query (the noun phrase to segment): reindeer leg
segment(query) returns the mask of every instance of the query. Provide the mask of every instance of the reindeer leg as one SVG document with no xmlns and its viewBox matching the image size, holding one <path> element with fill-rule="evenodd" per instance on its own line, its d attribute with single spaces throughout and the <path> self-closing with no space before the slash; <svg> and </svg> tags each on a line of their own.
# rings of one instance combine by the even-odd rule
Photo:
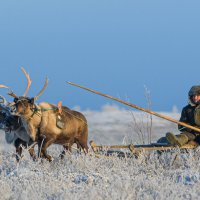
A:
<svg viewBox="0 0 200 200">
<path fill-rule="evenodd" d="M 22 157 L 22 145 L 26 144 L 27 143 L 23 141 L 19 138 L 17 138 L 14 143 L 14 145 L 16 149 L 16 159 L 18 163 Z"/>
<path fill-rule="evenodd" d="M 87 140 L 86 142 L 78 141 L 77 144 L 78 142 L 77 147 L 78 145 L 79 143 L 79 145 L 83 150 L 86 155 L 88 153 L 88 149 L 89 149 L 87 144 Z"/>
<path fill-rule="evenodd" d="M 33 160 L 36 161 L 37 160 L 37 157 L 35 153 L 35 151 L 34 148 L 36 144 L 33 145 L 33 141 L 29 142 L 29 146 L 31 146 L 28 151 L 29 151 L 29 153 Z M 32 146 L 31 145 L 32 145 Z"/>
<path fill-rule="evenodd" d="M 42 142 L 40 138 L 38 143 L 39 149 L 39 153 L 41 149 L 41 153 L 37 156 L 43 158 L 44 158 L 51 162 L 53 159 L 50 155 L 47 154 L 46 149 L 56 140 L 52 139 L 51 140 L 43 139 Z"/>
<path fill-rule="evenodd" d="M 83 146 L 82 144 L 82 148 L 85 154 L 89 153 L 88 152 L 88 148 L 89 149 L 87 145 L 88 144 L 84 144 Z"/>
<path fill-rule="evenodd" d="M 72 151 L 71 147 L 73 143 L 70 142 L 64 145 L 63 146 L 64 150 L 62 152 L 59 157 L 62 159 L 63 159 L 67 151 L 69 152 L 73 152 Z"/>
<path fill-rule="evenodd" d="M 79 135 L 83 136 L 79 138 L 76 138 L 76 143 L 78 148 L 81 149 L 81 147 L 85 154 L 89 153 L 88 152 L 88 148 L 89 149 L 87 144 L 88 136 L 88 130 L 86 126 L 80 133 L 79 131 Z"/>
<path fill-rule="evenodd" d="M 82 148 L 78 140 L 75 141 L 75 142 L 77 146 L 77 153 L 81 153 L 81 150 Z"/>
<path fill-rule="evenodd" d="M 81 150 L 82 148 L 78 141 L 76 142 L 77 146 L 78 152 L 81 153 Z"/>
<path fill-rule="evenodd" d="M 29 153 L 33 160 L 34 161 L 38 160 L 37 159 L 37 157 L 35 153 L 34 147 L 32 147 L 29 149 Z"/>
</svg>

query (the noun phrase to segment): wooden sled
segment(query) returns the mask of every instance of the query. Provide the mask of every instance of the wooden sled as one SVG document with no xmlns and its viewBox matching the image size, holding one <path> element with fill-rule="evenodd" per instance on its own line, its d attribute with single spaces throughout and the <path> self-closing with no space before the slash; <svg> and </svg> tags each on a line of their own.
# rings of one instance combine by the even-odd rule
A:
<svg viewBox="0 0 200 200">
<path fill-rule="evenodd" d="M 143 152 L 148 151 L 155 151 L 162 152 L 169 151 L 173 151 L 178 149 L 183 150 L 194 149 L 198 147 L 199 145 L 199 144 L 193 141 L 190 142 L 180 147 L 176 146 L 173 146 L 169 144 L 161 143 L 156 143 L 140 145 L 132 145 L 134 144 L 126 145 L 97 145 L 94 141 L 90 141 L 90 145 L 92 149 L 96 155 L 100 155 L 100 154 L 104 153 L 103 155 L 107 156 L 116 155 L 119 157 L 131 157 L 136 156 Z M 128 152 L 124 152 L 120 149 L 127 149 L 130 151 Z"/>
</svg>

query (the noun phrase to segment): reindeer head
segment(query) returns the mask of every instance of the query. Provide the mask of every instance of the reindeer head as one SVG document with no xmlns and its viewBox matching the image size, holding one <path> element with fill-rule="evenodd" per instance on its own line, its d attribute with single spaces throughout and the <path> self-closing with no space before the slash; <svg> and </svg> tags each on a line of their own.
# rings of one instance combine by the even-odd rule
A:
<svg viewBox="0 0 200 200">
<path fill-rule="evenodd" d="M 45 83 L 43 87 L 40 92 L 36 96 L 31 98 L 26 96 L 27 93 L 30 87 L 31 83 L 31 81 L 29 76 L 23 68 L 22 69 L 28 81 L 26 89 L 23 95 L 24 96 L 18 96 L 14 93 L 13 92 L 7 93 L 11 96 L 14 97 L 13 108 L 14 108 L 13 111 L 14 114 L 20 116 L 28 114 L 29 112 L 35 108 L 35 102 L 42 94 L 46 88 L 48 84 L 48 80 L 46 77 Z"/>
<path fill-rule="evenodd" d="M 21 96 L 17 97 L 14 97 L 14 99 L 12 107 L 13 108 L 12 110 L 12 114 L 20 116 L 26 114 L 28 111 L 29 110 L 33 107 L 34 103 L 34 98 L 24 97 L 25 96 Z M 8 94 L 12 96 L 14 94 Z"/>
</svg>

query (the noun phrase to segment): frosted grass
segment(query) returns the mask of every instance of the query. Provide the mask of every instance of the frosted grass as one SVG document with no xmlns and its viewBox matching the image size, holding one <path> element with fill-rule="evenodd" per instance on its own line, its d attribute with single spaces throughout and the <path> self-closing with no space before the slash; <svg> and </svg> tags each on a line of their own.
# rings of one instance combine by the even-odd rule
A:
<svg viewBox="0 0 200 200">
<path fill-rule="evenodd" d="M 62 162 L 58 157 L 62 149 L 61 146 L 54 145 L 50 147 L 48 151 L 54 158 L 52 163 L 45 161 L 38 160 L 37 162 L 32 161 L 27 150 L 22 151 L 24 156 L 18 165 L 15 160 L 14 147 L 5 143 L 4 138 L 4 133 L 1 134 L 0 159 L 0 199 L 15 199 L 20 200 L 31 199 L 70 199 L 97 199 L 95 200 L 107 199 L 199 199 L 200 191 L 200 162 L 199 158 L 200 152 L 198 147 L 195 151 L 189 150 L 188 152 L 182 153 L 177 150 L 171 153 L 167 153 L 158 154 L 154 152 L 142 154 L 137 158 L 118 158 L 115 156 L 107 158 L 103 157 L 97 158 L 90 149 L 90 155 L 78 155 L 75 151 L 71 154 L 67 154 Z M 132 119 L 129 111 L 117 109 L 115 110 L 109 110 L 95 111 L 86 111 L 83 113 L 87 116 L 90 131 L 89 140 L 94 139 L 97 143 L 108 144 L 118 144 L 127 143 L 131 141 L 137 143 L 137 134 L 133 132 L 132 123 Z M 153 118 L 153 131 L 155 141 L 169 130 L 178 133 L 176 125 L 157 118 Z M 164 113 L 175 119 L 179 118 L 179 113 Z M 141 113 L 135 112 L 137 119 L 141 118 Z"/>
</svg>

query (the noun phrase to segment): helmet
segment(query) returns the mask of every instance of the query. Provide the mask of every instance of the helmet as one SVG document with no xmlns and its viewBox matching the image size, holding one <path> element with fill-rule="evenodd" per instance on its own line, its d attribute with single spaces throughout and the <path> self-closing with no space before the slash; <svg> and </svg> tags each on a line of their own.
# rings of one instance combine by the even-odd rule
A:
<svg viewBox="0 0 200 200">
<path fill-rule="evenodd" d="M 190 97 L 196 95 L 200 95 L 200 85 L 194 85 L 196 86 L 192 86 L 188 93 L 189 98 Z"/>
</svg>

